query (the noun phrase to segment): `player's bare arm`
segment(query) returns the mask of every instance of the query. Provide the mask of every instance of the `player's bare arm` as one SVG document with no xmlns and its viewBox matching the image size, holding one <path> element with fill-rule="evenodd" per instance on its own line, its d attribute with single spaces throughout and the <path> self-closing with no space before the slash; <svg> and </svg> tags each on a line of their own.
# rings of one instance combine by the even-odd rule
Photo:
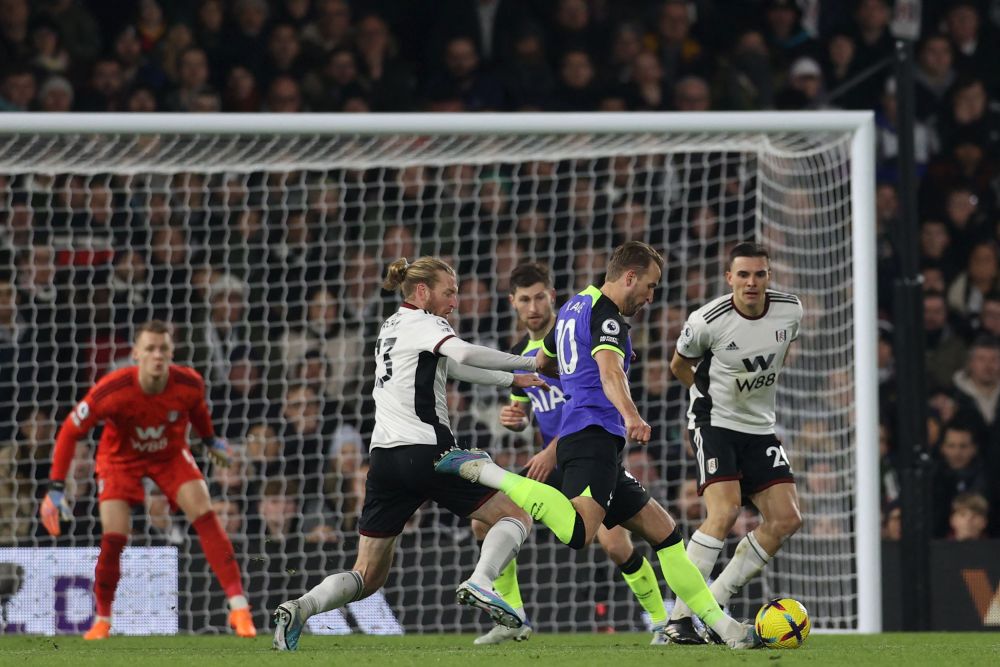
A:
<svg viewBox="0 0 1000 667">
<path fill-rule="evenodd" d="M 691 359 L 683 356 L 675 350 L 673 357 L 670 363 L 670 369 L 673 374 L 684 386 L 689 388 L 693 385 L 695 370 L 701 358 Z"/>
<path fill-rule="evenodd" d="M 603 390 L 605 394 L 624 419 L 627 439 L 643 444 L 648 443 L 651 435 L 651 427 L 641 418 L 635 405 L 631 398 L 628 381 L 624 368 L 622 357 L 612 350 L 602 349 L 594 353 L 594 358 L 598 365 Z"/>
</svg>

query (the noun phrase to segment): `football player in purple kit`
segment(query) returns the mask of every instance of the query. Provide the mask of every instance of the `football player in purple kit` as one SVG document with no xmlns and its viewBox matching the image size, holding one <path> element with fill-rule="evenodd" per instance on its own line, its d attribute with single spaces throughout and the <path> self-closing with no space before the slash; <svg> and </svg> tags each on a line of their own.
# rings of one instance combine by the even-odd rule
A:
<svg viewBox="0 0 1000 667">
<path fill-rule="evenodd" d="M 537 391 L 533 388 L 512 387 L 509 404 L 500 411 L 500 423 L 509 429 L 518 432 L 524 431 L 530 423 L 529 413 L 534 416 L 539 450 L 519 474 L 560 489 L 563 481 L 562 469 L 556 466 L 556 454 L 565 398 L 558 377 L 545 377 L 549 391 Z M 528 333 L 514 346 L 512 353 L 534 357 L 556 322 L 555 294 L 549 269 L 540 263 L 524 263 L 513 269 L 510 278 L 510 302 Z M 597 539 L 608 556 L 617 566 L 639 602 L 649 614 L 653 625 L 653 643 L 662 643 L 664 636 L 662 630 L 667 618 L 657 577 L 649 561 L 634 549 L 628 532 L 620 526 L 608 529 L 601 525 L 597 533 Z M 498 623 L 491 630 L 474 641 L 478 645 L 499 643 L 510 640 L 523 641 L 529 638 L 533 630 L 524 613 L 517 576 L 516 560 L 512 560 L 494 582 L 494 589 L 526 622 L 519 628 L 510 628 Z M 483 539 L 489 526 L 474 520 L 472 525 L 478 541 Z"/>
<path fill-rule="evenodd" d="M 751 625 L 740 624 L 725 614 L 713 597 L 702 576 L 685 552 L 683 541 L 671 517 L 624 468 L 622 461 L 626 442 L 648 443 L 651 428 L 640 416 L 630 396 L 627 374 L 632 352 L 628 319 L 650 302 L 662 275 L 663 257 L 646 243 L 630 241 L 614 249 L 602 287 L 589 286 L 561 307 L 554 329 L 546 336 L 539 356 L 558 359 L 558 374 L 566 397 L 556 454 L 563 476 L 561 493 L 546 484 L 507 471 L 493 463 L 484 451 L 452 449 L 437 462 L 436 469 L 501 491 L 551 529 L 560 540 L 576 550 L 591 544 L 601 523 L 609 528 L 621 525 L 646 540 L 655 551 L 667 584 L 726 644 L 735 649 L 752 648 L 761 645 Z"/>
</svg>

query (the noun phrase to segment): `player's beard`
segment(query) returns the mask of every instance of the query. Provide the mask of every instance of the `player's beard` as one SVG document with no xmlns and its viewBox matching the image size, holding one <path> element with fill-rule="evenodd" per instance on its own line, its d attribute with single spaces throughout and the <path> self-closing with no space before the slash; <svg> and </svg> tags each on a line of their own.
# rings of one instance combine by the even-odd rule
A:
<svg viewBox="0 0 1000 667">
<path fill-rule="evenodd" d="M 533 338 L 537 338 L 539 334 L 547 333 L 551 326 L 553 318 L 553 314 L 551 311 L 545 318 L 541 320 L 539 325 L 534 328 L 524 320 L 525 326 Z"/>
</svg>

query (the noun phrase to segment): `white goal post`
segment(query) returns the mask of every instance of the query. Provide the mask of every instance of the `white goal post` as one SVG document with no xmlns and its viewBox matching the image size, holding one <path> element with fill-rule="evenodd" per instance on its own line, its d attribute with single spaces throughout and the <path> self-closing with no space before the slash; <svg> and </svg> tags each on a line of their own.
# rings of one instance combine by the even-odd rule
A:
<svg viewBox="0 0 1000 667">
<path fill-rule="evenodd" d="M 35 414 L 60 419 L 95 377 L 94 353 L 85 332 L 100 329 L 100 309 L 81 290 L 109 286 L 111 318 L 127 330 L 130 318 L 160 313 L 193 330 L 207 329 L 218 294 L 235 294 L 243 301 L 217 307 L 229 313 L 240 310 L 238 325 L 257 332 L 218 356 L 211 340 L 187 338 L 188 361 L 220 383 L 238 362 L 250 361 L 266 386 L 272 434 L 286 444 L 292 437 L 289 394 L 307 381 L 310 344 L 321 358 L 345 363 L 316 390 L 337 410 L 316 461 L 302 451 L 264 454 L 249 444 L 258 415 L 232 416 L 233 394 L 217 393 L 213 410 L 233 428 L 248 478 L 212 482 L 245 516 L 232 523 L 260 627 L 268 607 L 315 584 L 326 571 L 349 568 L 361 462 L 347 462 L 364 448 L 356 442 L 367 418 L 365 362 L 348 363 L 358 353 L 368 360 L 364 330 L 392 301 L 363 287 L 379 274 L 367 270 L 401 247 L 449 257 L 465 272 L 485 275 L 460 296 L 480 305 L 489 289 L 496 302 L 467 312 L 472 338 L 505 347 L 512 341 L 504 278 L 515 258 L 553 263 L 562 300 L 588 276 L 614 242 L 635 230 L 660 243 L 668 257 L 662 296 L 635 329 L 652 360 L 668 355 L 669 331 L 699 296 L 720 289 L 718 270 L 726 245 L 752 234 L 772 251 L 776 288 L 802 294 L 813 332 L 791 361 L 779 395 L 779 418 L 806 497 L 804 533 L 791 540 L 744 602 L 749 610 L 765 595 L 782 594 L 804 599 L 817 630 L 879 632 L 882 626 L 878 425 L 874 123 L 871 112 L 465 114 L 4 114 L 0 126 L 0 179 L 4 219 L 1 271 L 9 271 L 23 293 L 40 248 L 47 249 L 70 299 L 65 337 L 74 354 L 59 361 L 42 358 L 55 348 L 34 342 L 0 386 L 0 411 L 10 409 L 12 433 Z M 470 630 L 480 620 L 451 611 L 451 591 L 476 552 L 463 527 L 426 510 L 413 534 L 406 534 L 382 602 L 332 621 L 328 631 L 378 631 L 385 614 L 395 615 L 389 626 L 408 632 Z M 554 544 L 539 526 L 521 555 L 522 587 L 530 615 L 543 629 L 587 631 L 602 625 L 588 616 L 593 595 L 604 596 L 623 629 L 639 628 L 638 607 L 596 546 L 579 556 Z M 200 559 L 180 565 L 180 630 L 217 623 L 222 597 Z M 338 539 L 318 544 L 290 535 L 281 538 L 296 560 L 276 551 L 262 508 L 275 476 L 285 481 L 279 492 L 299 496 L 288 524 L 303 533 L 329 522 Z M 647 404 L 661 410 L 664 442 L 649 463 L 658 472 L 685 470 L 678 398 L 649 399 Z M 525 447 L 496 429 L 494 414 L 505 397 L 478 390 L 455 401 L 487 429 L 470 429 L 519 461 Z M 178 558 L 198 546 L 166 513 L 162 522 L 141 522 L 135 544 L 179 545 Z M 36 548 L 55 545 L 22 513 L 0 523 L 0 546 Z M 565 562 L 573 580 L 596 573 L 611 592 L 580 583 L 570 601 L 551 588 Z M 309 340 L 312 299 L 327 291 L 334 316 L 318 340 Z M 17 462 L 27 470 L 16 480 L 27 498 L 33 497 L 48 465 L 43 459 Z M 97 531 L 90 514 L 91 531 L 79 530 L 58 546 L 91 548 Z M 10 603 L 11 622 L 25 622 L 34 612 L 23 592 Z M 679 505 L 681 478 L 656 482 L 672 511 Z M 187 249 L 157 261 L 156 252 L 175 243 L 156 234 L 175 231 Z M 120 270 L 119 256 L 133 250 L 149 268 Z M 306 228 L 301 269 L 291 229 L 300 222 Z M 155 301 L 157 275 L 171 284 L 162 303 Z M 81 472 L 78 502 L 94 498 Z M 98 200 L 112 221 L 97 223 Z M 14 223 L 27 209 L 28 228 Z M 143 275 L 143 295 L 131 289 Z M 109 266 L 97 266 L 104 248 Z"/>
</svg>

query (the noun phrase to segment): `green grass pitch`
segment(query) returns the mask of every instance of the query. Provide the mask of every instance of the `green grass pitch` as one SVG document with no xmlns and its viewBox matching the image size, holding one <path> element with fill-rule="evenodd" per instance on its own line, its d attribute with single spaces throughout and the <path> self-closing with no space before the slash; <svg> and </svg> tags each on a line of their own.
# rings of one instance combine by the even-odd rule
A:
<svg viewBox="0 0 1000 667">
<path fill-rule="evenodd" d="M 720 647 L 648 646 L 648 634 L 538 634 L 526 643 L 484 647 L 472 646 L 473 635 L 431 635 L 381 638 L 359 635 L 343 637 L 304 636 L 298 653 L 272 652 L 270 635 L 250 641 L 228 636 L 114 637 L 102 642 L 85 642 L 78 637 L 0 637 L 0 665 L 98 665 L 102 667 L 168 665 L 187 667 L 279 665 L 365 665 L 471 667 L 535 665 L 569 667 L 639 667 L 665 665 L 831 665 L 852 667 L 856 665 L 932 665 L 939 667 L 950 665 L 1000 665 L 1000 633 L 900 633 L 867 636 L 813 635 L 800 650 L 763 650 L 732 652 Z"/>
</svg>

